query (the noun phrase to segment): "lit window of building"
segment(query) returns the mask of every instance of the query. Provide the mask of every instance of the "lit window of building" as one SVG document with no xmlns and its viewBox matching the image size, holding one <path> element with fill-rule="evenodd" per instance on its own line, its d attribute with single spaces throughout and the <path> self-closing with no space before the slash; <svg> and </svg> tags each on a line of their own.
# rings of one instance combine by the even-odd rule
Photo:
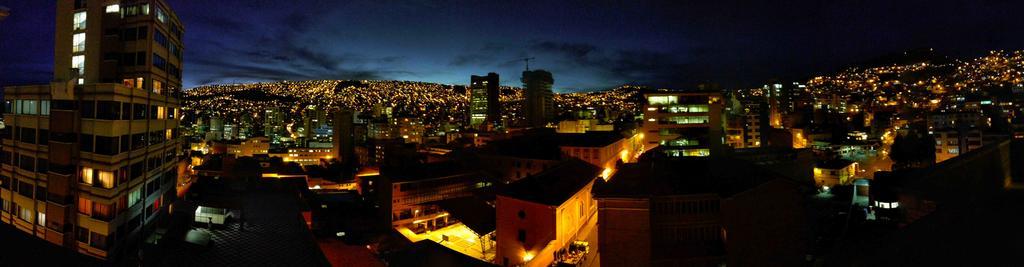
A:
<svg viewBox="0 0 1024 267">
<path fill-rule="evenodd" d="M 73 30 L 84 30 L 86 27 L 86 12 L 84 11 L 80 11 L 82 12 L 78 12 L 74 13 L 73 18 Z"/>
<path fill-rule="evenodd" d="M 94 181 L 94 172 L 93 168 L 83 167 L 81 173 L 80 182 L 83 183 L 87 184 L 92 185 Z"/>
<path fill-rule="evenodd" d="M 73 53 L 77 53 L 84 52 L 85 50 L 85 44 L 86 38 L 85 33 L 77 33 L 73 35 L 73 47 L 72 51 Z"/>
<path fill-rule="evenodd" d="M 72 57 L 72 68 L 76 69 L 78 75 L 84 75 L 85 73 L 85 56 L 83 55 L 77 55 Z"/>
<path fill-rule="evenodd" d="M 113 172 L 105 171 L 99 171 L 98 180 L 101 187 L 109 189 L 114 187 L 114 176 Z"/>
<path fill-rule="evenodd" d="M 120 8 L 119 4 L 112 4 L 107 6 L 106 5 L 105 12 L 109 14 L 112 13 L 120 13 Z"/>
</svg>

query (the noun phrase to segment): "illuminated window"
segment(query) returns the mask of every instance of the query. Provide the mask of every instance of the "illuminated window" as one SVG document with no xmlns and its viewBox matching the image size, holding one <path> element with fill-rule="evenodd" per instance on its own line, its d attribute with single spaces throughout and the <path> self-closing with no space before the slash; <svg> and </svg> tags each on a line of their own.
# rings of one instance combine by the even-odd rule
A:
<svg viewBox="0 0 1024 267">
<path fill-rule="evenodd" d="M 73 68 L 77 69 L 78 75 L 84 75 L 85 62 L 85 58 L 84 55 L 77 55 L 72 57 L 72 68 Z"/>
<path fill-rule="evenodd" d="M 167 17 L 163 10 L 161 8 L 157 7 L 156 9 L 155 7 L 156 18 L 159 22 L 164 23 L 166 23 Z"/>
<path fill-rule="evenodd" d="M 99 218 L 111 218 L 112 212 L 111 205 L 99 203 L 93 203 L 93 208 L 92 215 Z"/>
<path fill-rule="evenodd" d="M 648 103 L 651 105 L 659 105 L 674 104 L 678 103 L 678 96 L 652 96 L 648 97 Z"/>
<path fill-rule="evenodd" d="M 83 167 L 81 173 L 81 175 L 80 182 L 83 183 L 87 184 L 92 185 L 94 180 L 94 172 L 93 168 Z"/>
<path fill-rule="evenodd" d="M 85 50 L 85 45 L 86 37 L 85 33 L 77 33 L 73 35 L 73 53 L 77 53 L 86 51 Z"/>
<path fill-rule="evenodd" d="M 16 100 L 17 112 L 19 114 L 23 114 L 34 115 L 39 113 L 38 108 L 39 108 L 37 100 Z"/>
<path fill-rule="evenodd" d="M 161 94 L 162 92 L 162 84 L 161 82 L 157 80 L 153 80 L 153 92 L 157 94 Z"/>
<path fill-rule="evenodd" d="M 92 214 L 93 202 L 89 199 L 83 197 L 79 197 L 78 204 L 78 209 L 79 213 L 89 216 L 93 215 Z"/>
<path fill-rule="evenodd" d="M 19 218 L 27 222 L 32 223 L 33 221 L 34 214 L 33 210 L 26 208 L 20 208 L 19 214 Z"/>
<path fill-rule="evenodd" d="M 41 226 L 45 226 L 46 220 L 46 214 L 42 212 L 38 212 L 38 214 L 37 225 Z"/>
<path fill-rule="evenodd" d="M 673 117 L 668 117 L 664 120 L 658 123 L 665 124 L 702 124 L 708 122 L 709 116 L 671 116 Z"/>
<path fill-rule="evenodd" d="M 141 201 L 142 197 L 142 187 L 140 186 L 129 193 L 127 201 L 127 207 L 132 207 L 136 204 Z"/>
<path fill-rule="evenodd" d="M 98 171 L 99 184 L 101 187 L 109 189 L 114 187 L 115 178 L 113 172 L 105 171 Z"/>
<path fill-rule="evenodd" d="M 662 107 L 662 111 L 665 111 L 669 113 L 684 113 L 688 112 L 693 113 L 700 113 L 709 111 L 709 105 L 672 105 L 674 106 Z"/>
<path fill-rule="evenodd" d="M 73 30 L 82 30 L 86 28 L 86 12 L 84 11 L 79 11 L 81 12 L 76 12 L 73 16 Z"/>
<path fill-rule="evenodd" d="M 135 80 L 135 87 L 133 88 L 142 89 L 143 87 L 144 78 L 140 77 L 137 77 Z"/>
<path fill-rule="evenodd" d="M 135 86 L 135 80 L 133 79 L 123 79 L 123 81 L 122 82 L 125 87 L 134 88 Z"/>
<path fill-rule="evenodd" d="M 108 13 L 120 13 L 120 8 L 119 4 L 112 4 L 107 6 L 106 5 L 105 12 Z"/>
</svg>

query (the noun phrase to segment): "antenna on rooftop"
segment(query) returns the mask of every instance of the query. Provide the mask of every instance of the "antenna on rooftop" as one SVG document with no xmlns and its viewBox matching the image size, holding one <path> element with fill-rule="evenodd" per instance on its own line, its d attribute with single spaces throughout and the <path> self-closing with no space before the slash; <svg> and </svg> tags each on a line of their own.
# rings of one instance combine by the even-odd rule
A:
<svg viewBox="0 0 1024 267">
<path fill-rule="evenodd" d="M 527 71 L 531 70 L 529 68 L 529 61 L 535 59 L 535 57 L 527 57 L 522 59 L 525 61 L 525 70 Z"/>
</svg>

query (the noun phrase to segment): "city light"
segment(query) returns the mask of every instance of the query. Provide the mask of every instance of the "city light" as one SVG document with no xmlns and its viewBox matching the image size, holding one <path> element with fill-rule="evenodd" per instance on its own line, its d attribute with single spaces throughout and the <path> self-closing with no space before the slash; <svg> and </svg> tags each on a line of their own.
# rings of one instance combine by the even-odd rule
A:
<svg viewBox="0 0 1024 267">
<path fill-rule="evenodd" d="M 434 2 L 424 5 L 374 1 L 355 3 L 284 1 L 143 1 L 75 0 L 46 5 L 10 4 L 0 7 L 2 36 L 14 41 L 0 49 L 4 107 L 0 124 L 0 226 L 18 237 L 6 241 L 4 262 L 50 266 L 213 266 L 217 265 L 300 266 L 676 266 L 870 266 L 882 263 L 932 263 L 991 262 L 1007 266 L 1019 260 L 1003 246 L 1023 242 L 1019 236 L 991 234 L 1016 231 L 1017 196 L 1024 190 L 1019 168 L 1024 161 L 1024 47 L 1019 46 L 1019 3 L 928 3 L 927 14 L 886 12 L 919 9 L 920 4 L 900 1 L 862 8 L 802 3 L 742 5 L 713 3 L 597 4 L 493 1 L 477 4 Z M 975 219 L 984 232 L 962 225 L 963 218 Z M 59 23 L 33 23 L 49 16 Z M 939 47 L 890 52 L 932 44 Z M 735 27 L 767 22 L 771 27 Z"/>
<path fill-rule="evenodd" d="M 522 258 L 524 262 L 528 262 L 534 258 L 534 254 L 530 252 L 524 252 L 524 254 Z"/>
</svg>

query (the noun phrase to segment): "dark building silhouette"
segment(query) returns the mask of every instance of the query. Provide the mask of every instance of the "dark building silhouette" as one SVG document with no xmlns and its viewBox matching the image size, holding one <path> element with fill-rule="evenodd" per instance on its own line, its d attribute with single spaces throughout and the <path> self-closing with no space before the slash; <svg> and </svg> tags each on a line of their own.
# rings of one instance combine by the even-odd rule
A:
<svg viewBox="0 0 1024 267">
<path fill-rule="evenodd" d="M 801 183 L 747 161 L 720 157 L 695 157 L 683 158 L 661 157 L 642 160 L 638 163 L 625 165 L 606 182 L 598 182 L 592 191 L 598 203 L 599 258 L 602 266 L 718 266 L 725 264 L 732 266 L 800 266 L 807 251 Z"/>
<path fill-rule="evenodd" d="M 334 112 L 334 119 L 332 135 L 333 149 L 336 158 L 347 163 L 354 163 L 355 148 L 354 127 L 354 116 L 352 111 L 346 110 Z"/>
<path fill-rule="evenodd" d="M 524 105 L 527 119 L 527 126 L 532 127 L 543 127 L 554 118 L 554 110 L 552 86 L 554 81 L 551 73 L 544 70 L 535 70 L 531 71 L 527 70 L 522 73 L 522 81 L 524 85 L 525 95 L 525 101 Z"/>
<path fill-rule="evenodd" d="M 847 235 L 825 259 L 825 266 L 965 266 L 1002 265 L 1019 260 L 1021 234 L 1019 229 L 1024 220 L 1024 190 L 1024 141 L 1003 139 L 934 165 L 923 168 L 905 169 L 876 173 L 870 189 L 870 203 L 878 220 L 866 222 L 870 227 L 851 228 Z"/>
<path fill-rule="evenodd" d="M 485 76 L 472 75 L 470 86 L 470 127 L 477 127 L 483 124 L 491 124 L 495 126 L 501 125 L 501 105 L 499 99 L 500 96 L 499 89 L 500 82 L 498 74 L 492 72 Z"/>
</svg>

